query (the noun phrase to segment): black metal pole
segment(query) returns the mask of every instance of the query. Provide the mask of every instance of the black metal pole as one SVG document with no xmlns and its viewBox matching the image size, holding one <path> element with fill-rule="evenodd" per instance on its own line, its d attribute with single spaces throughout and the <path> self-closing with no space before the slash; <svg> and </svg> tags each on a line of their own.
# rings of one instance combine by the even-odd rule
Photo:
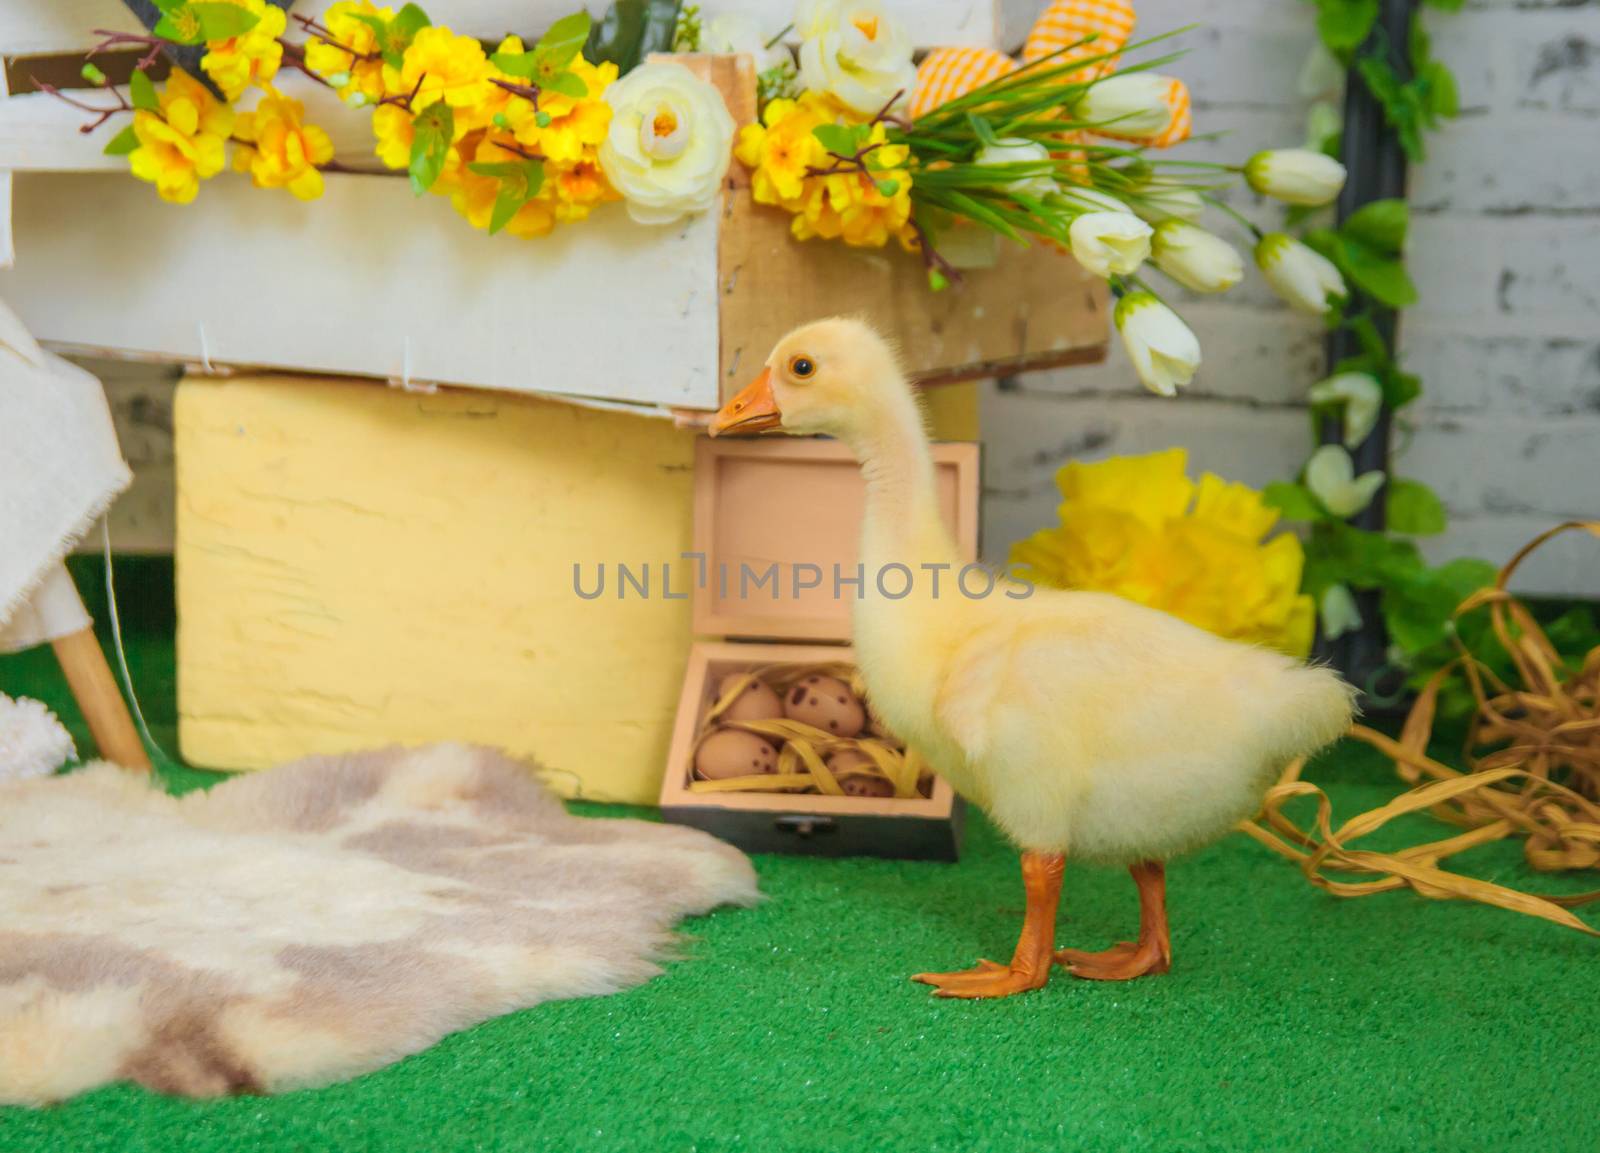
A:
<svg viewBox="0 0 1600 1153">
<path fill-rule="evenodd" d="M 1341 223 L 1358 208 L 1375 200 L 1405 196 L 1407 159 L 1398 138 L 1385 123 L 1382 107 L 1353 72 L 1347 79 L 1341 157 L 1347 169 L 1347 181 L 1336 205 Z M 1324 653 L 1352 683 L 1370 693 L 1384 691 L 1375 680 L 1386 665 L 1387 637 L 1381 615 L 1379 593 L 1357 593 L 1356 600 L 1364 622 L 1361 628 L 1324 644 Z M 1380 13 L 1371 38 L 1398 60 L 1408 60 L 1410 31 L 1416 0 L 1381 0 Z M 1376 469 L 1388 473 L 1391 442 L 1391 413 L 1385 406 L 1372 433 L 1353 453 L 1357 474 Z M 1329 367 L 1361 351 L 1353 333 L 1340 328 L 1329 335 L 1326 350 Z M 1385 526 L 1386 485 L 1352 523 L 1365 530 L 1382 531 Z M 1388 347 L 1396 348 L 1397 318 L 1394 312 L 1369 300 L 1372 318 Z M 1341 443 L 1342 422 L 1332 418 L 1324 422 L 1319 432 L 1323 443 Z"/>
</svg>

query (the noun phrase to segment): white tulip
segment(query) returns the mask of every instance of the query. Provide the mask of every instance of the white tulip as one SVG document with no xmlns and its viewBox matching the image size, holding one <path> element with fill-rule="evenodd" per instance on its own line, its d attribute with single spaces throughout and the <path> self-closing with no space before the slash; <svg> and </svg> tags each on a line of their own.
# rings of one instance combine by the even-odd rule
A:
<svg viewBox="0 0 1600 1153">
<path fill-rule="evenodd" d="M 1370 435 L 1378 420 L 1381 411 L 1383 395 L 1379 382 L 1368 373 L 1348 372 L 1334 375 L 1312 386 L 1308 395 L 1313 405 L 1343 404 L 1343 442 L 1349 448 L 1356 448 Z"/>
<path fill-rule="evenodd" d="M 1180 285 L 1197 293 L 1219 293 L 1229 290 L 1243 278 L 1243 259 L 1234 247 L 1215 235 L 1195 225 L 1179 219 L 1169 219 L 1156 226 L 1151 242 L 1151 258 L 1156 267 Z"/>
<path fill-rule="evenodd" d="M 1071 253 L 1085 269 L 1099 277 L 1134 273 L 1149 255 L 1152 231 L 1149 225 L 1132 214 L 1121 212 L 1090 212 L 1076 217 L 1069 226 Z"/>
<path fill-rule="evenodd" d="M 1115 212 L 1128 213 L 1132 211 L 1128 205 L 1117 198 L 1095 189 L 1075 184 L 1061 186 L 1060 198 L 1067 206 L 1079 211 L 1088 212 Z"/>
<path fill-rule="evenodd" d="M 1368 507 L 1386 478 L 1382 470 L 1375 470 L 1355 476 L 1353 458 L 1347 449 L 1340 445 L 1323 445 L 1315 451 L 1306 466 L 1304 475 L 1306 486 L 1329 512 L 1340 518 L 1351 518 Z"/>
<path fill-rule="evenodd" d="M 912 61 L 913 43 L 903 24 L 887 14 L 879 0 L 804 0 L 795 20 L 795 32 L 801 37 L 799 83 L 801 88 L 829 92 L 854 112 L 868 117 L 878 112 L 898 93 L 897 105 L 908 99 L 916 83 L 916 69 Z"/>
<path fill-rule="evenodd" d="M 1335 300 L 1347 296 L 1345 283 L 1337 268 L 1325 258 L 1300 242 L 1282 233 L 1268 233 L 1258 241 L 1254 253 L 1255 261 L 1269 284 L 1277 294 L 1298 311 L 1313 315 L 1324 315 Z"/>
<path fill-rule="evenodd" d="M 1123 297 L 1116 305 L 1114 317 L 1126 351 L 1144 385 L 1152 391 L 1165 396 L 1175 395 L 1177 388 L 1188 385 L 1201 363 L 1201 351 L 1198 339 L 1181 318 L 1151 293 L 1137 292 Z"/>
<path fill-rule="evenodd" d="M 1174 114 L 1166 102 L 1173 83 L 1172 78 L 1152 72 L 1134 72 L 1115 75 L 1092 84 L 1074 107 L 1077 118 L 1120 136 L 1137 137 L 1156 136 L 1166 129 Z"/>
<path fill-rule="evenodd" d="M 1343 583 L 1334 583 L 1325 590 L 1321 599 L 1319 612 L 1324 638 L 1331 640 L 1360 628 L 1364 622 L 1351 590 Z"/>
<path fill-rule="evenodd" d="M 1041 200 L 1060 189 L 1051 173 L 1054 169 L 1048 149 L 1041 143 L 1019 138 L 1005 138 L 981 149 L 974 159 L 975 164 L 987 166 L 1029 163 L 1044 166 L 1037 176 L 1020 178 L 1004 185 L 1008 192 Z"/>
<path fill-rule="evenodd" d="M 1198 219 L 1203 213 L 1205 205 L 1199 193 L 1192 188 L 1174 184 L 1153 183 L 1141 189 L 1132 205 L 1134 211 L 1143 218 L 1155 224 L 1173 218 L 1191 221 Z"/>
<path fill-rule="evenodd" d="M 1339 161 L 1323 153 L 1305 149 L 1280 149 L 1260 152 L 1251 157 L 1244 166 L 1245 180 L 1255 192 L 1292 204 L 1306 206 L 1321 206 L 1329 203 L 1337 197 L 1345 183 L 1346 169 Z"/>
<path fill-rule="evenodd" d="M 767 44 L 771 37 L 763 36 L 754 20 L 744 12 L 725 12 L 712 17 L 703 24 L 701 36 L 701 50 L 713 53 L 742 53 L 752 56 L 758 75 L 792 60 L 787 49 L 781 43 L 768 48 Z"/>
<path fill-rule="evenodd" d="M 605 176 L 624 198 L 630 217 L 642 224 L 666 224 L 713 207 L 730 161 L 735 124 L 718 89 L 676 62 L 652 62 L 641 65 L 606 88 L 603 98 L 613 111 L 610 128 L 597 153 Z"/>
</svg>

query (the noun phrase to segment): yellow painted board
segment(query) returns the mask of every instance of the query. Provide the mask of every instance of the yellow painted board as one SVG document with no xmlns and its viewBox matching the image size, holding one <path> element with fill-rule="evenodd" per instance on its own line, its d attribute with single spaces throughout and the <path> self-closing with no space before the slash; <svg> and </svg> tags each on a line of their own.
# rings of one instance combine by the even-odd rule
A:
<svg viewBox="0 0 1600 1153">
<path fill-rule="evenodd" d="M 175 407 L 180 747 L 191 764 L 255 770 L 308 754 L 447 739 L 486 742 L 541 761 L 563 795 L 654 804 L 691 639 L 688 601 L 614 597 L 616 563 L 658 566 L 690 548 L 692 436 L 660 420 L 511 395 L 452 391 L 420 395 L 349 380 L 267 375 L 181 381 Z M 976 440 L 976 386 L 954 385 L 926 390 L 931 425 L 940 439 Z M 612 578 L 604 598 L 586 601 L 573 592 L 573 564 L 582 564 L 586 590 L 602 562 Z"/>
<path fill-rule="evenodd" d="M 310 753 L 446 739 L 484 742 L 539 759 L 563 795 L 646 804 L 655 800 L 691 636 L 687 600 L 583 600 L 573 592 L 573 564 L 583 564 L 589 588 L 596 565 L 670 561 L 690 546 L 692 436 L 664 421 L 509 395 L 457 392 L 418 396 L 365 382 L 265 376 L 181 382 L 175 408 L 180 745 L 186 760 L 218 768 L 260 768 Z"/>
</svg>

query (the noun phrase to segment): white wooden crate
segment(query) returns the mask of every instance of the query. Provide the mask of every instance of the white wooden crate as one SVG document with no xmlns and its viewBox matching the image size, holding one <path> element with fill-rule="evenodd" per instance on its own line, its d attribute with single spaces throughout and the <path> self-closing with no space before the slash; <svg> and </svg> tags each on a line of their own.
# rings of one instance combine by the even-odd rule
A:
<svg viewBox="0 0 1600 1153">
<path fill-rule="evenodd" d="M 955 291 L 934 298 L 924 287 L 919 262 L 895 250 L 863 251 L 787 241 L 787 217 L 750 204 L 736 163 L 722 210 L 666 229 L 634 225 L 617 204 L 535 242 L 476 234 L 439 197 L 417 201 L 396 175 L 328 174 L 324 198 L 306 205 L 229 173 L 207 183 L 194 205 L 168 206 L 101 149 L 125 119 L 81 135 L 82 114 L 43 93 L 0 98 L 0 270 L 0 292 L 41 340 L 68 351 L 220 367 L 243 366 L 384 377 L 407 383 L 473 386 L 697 410 L 714 409 L 783 329 L 827 311 L 865 311 L 901 339 L 919 376 L 948 380 L 1099 358 L 1106 336 L 1104 291 L 1065 260 L 1045 252 L 1014 252 Z M 21 76 L 28 57 L 80 51 L 93 41 L 92 29 L 133 29 L 133 17 L 115 0 L 13 0 L 0 6 L 0 48 Z M 574 0 L 437 0 L 426 7 L 436 21 L 490 39 L 513 27 L 532 36 L 574 6 Z M 998 0 L 899 1 L 920 42 L 993 44 L 996 38 Z M 279 81 L 332 136 L 342 165 L 374 168 L 369 118 L 300 75 L 283 72 Z M 753 80 L 748 60 L 702 57 L 695 64 L 717 80 L 739 120 L 754 115 Z M 737 7 L 776 27 L 788 19 L 792 0 L 741 0 Z M 315 15 L 326 4 L 313 0 L 294 9 Z"/>
</svg>

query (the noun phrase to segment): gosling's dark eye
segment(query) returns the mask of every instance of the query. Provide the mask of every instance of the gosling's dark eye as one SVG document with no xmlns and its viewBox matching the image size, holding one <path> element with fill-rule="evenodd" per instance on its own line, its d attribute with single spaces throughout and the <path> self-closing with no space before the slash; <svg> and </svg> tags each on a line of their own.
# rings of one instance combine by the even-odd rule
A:
<svg viewBox="0 0 1600 1153">
<path fill-rule="evenodd" d="M 805 379 L 813 376 L 816 370 L 815 363 L 808 357 L 801 354 L 792 358 L 789 363 L 789 371 L 792 376 L 798 379 Z"/>
</svg>

